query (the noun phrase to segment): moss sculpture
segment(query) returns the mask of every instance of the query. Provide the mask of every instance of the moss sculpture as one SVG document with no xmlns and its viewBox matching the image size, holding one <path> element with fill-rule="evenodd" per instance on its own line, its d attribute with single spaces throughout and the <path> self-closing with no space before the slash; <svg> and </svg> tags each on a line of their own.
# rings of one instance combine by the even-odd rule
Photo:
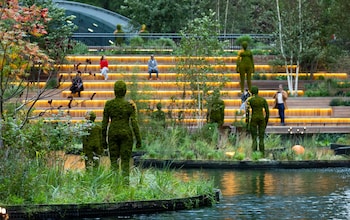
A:
<svg viewBox="0 0 350 220">
<path fill-rule="evenodd" d="M 88 111 L 85 116 L 86 119 L 90 122 L 88 128 L 88 132 L 89 134 L 83 137 L 83 151 L 85 155 L 86 159 L 85 160 L 85 166 L 86 168 L 93 167 L 98 167 L 99 165 L 100 157 L 103 152 L 103 149 L 101 145 L 102 134 L 101 131 L 101 126 L 97 125 L 95 122 L 96 114 L 92 111 Z"/>
<path fill-rule="evenodd" d="M 220 128 L 224 123 L 224 117 L 225 105 L 224 101 L 220 98 L 220 94 L 219 90 L 215 90 L 213 94 L 212 99 L 209 104 L 208 109 L 207 122 L 210 123 L 217 123 Z"/>
<path fill-rule="evenodd" d="M 257 151 L 257 138 L 259 138 L 259 150 L 264 156 L 264 137 L 266 128 L 269 118 L 269 109 L 267 101 L 262 97 L 258 96 L 258 91 L 259 93 L 258 87 L 254 86 L 253 86 L 251 90 L 252 96 L 247 100 L 248 124 L 248 129 L 250 130 L 252 137 L 252 149 L 253 151 Z M 251 109 L 252 113 L 250 115 L 250 111 Z M 248 116 L 251 115 L 251 117 Z"/>
<path fill-rule="evenodd" d="M 243 41 L 242 44 L 242 49 L 238 52 L 236 70 L 240 75 L 240 85 L 241 93 L 243 93 L 244 89 L 245 82 L 245 78 L 247 78 L 247 83 L 249 91 L 251 91 L 251 74 L 255 72 L 254 65 L 253 55 L 251 51 L 247 49 L 248 45 L 247 41 Z"/>
<path fill-rule="evenodd" d="M 129 177 L 130 166 L 129 162 L 131 158 L 134 138 L 135 137 L 137 148 L 141 147 L 141 138 L 137 118 L 136 108 L 133 103 L 130 102 L 125 99 L 126 89 L 127 91 L 125 82 L 120 80 L 115 82 L 114 87 L 115 98 L 106 102 L 103 113 L 102 128 L 102 145 L 105 149 L 109 149 L 111 164 L 111 168 L 118 170 L 118 160 L 120 157 L 121 163 L 121 167 L 122 173 L 125 177 Z M 125 180 L 128 181 L 128 178 Z"/>
</svg>

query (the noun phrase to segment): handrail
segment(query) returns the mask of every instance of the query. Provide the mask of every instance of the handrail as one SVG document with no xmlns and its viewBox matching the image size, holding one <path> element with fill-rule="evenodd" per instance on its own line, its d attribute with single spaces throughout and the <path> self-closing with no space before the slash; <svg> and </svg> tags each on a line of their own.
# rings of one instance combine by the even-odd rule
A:
<svg viewBox="0 0 350 220">
<path fill-rule="evenodd" d="M 78 40 L 84 43 L 88 46 L 111 46 L 111 42 L 114 42 L 116 38 L 121 37 L 128 39 L 138 36 L 140 36 L 145 39 L 153 39 L 167 38 L 171 39 L 176 43 L 180 41 L 182 37 L 179 33 L 145 33 L 141 35 L 137 33 L 124 33 L 121 35 L 116 35 L 112 33 L 74 33 L 71 38 L 75 40 Z M 235 48 L 240 45 L 235 44 L 236 39 L 242 36 L 248 35 L 256 42 L 262 42 L 269 45 L 274 41 L 274 36 L 271 34 L 235 34 L 231 33 L 229 34 L 220 34 L 218 37 L 219 40 L 228 42 L 228 48 Z M 90 39 L 94 39 L 93 41 Z"/>
</svg>

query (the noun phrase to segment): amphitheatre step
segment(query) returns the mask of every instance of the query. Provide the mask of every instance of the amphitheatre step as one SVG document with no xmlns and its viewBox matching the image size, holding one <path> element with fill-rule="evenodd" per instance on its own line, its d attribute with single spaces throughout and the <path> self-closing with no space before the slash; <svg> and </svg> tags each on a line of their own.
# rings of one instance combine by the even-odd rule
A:
<svg viewBox="0 0 350 220">
<path fill-rule="evenodd" d="M 148 93 L 153 92 L 166 93 L 168 90 L 171 94 L 174 91 L 181 91 L 181 83 L 157 80 L 157 81 L 148 80 L 144 81 L 139 81 L 135 83 L 140 91 Z M 115 81 L 106 80 L 98 80 L 94 81 L 84 81 L 84 89 L 83 93 L 86 92 L 95 92 L 102 91 L 100 92 L 114 91 L 114 85 Z M 256 85 L 260 88 L 259 95 L 265 97 L 272 97 L 276 90 L 274 89 L 268 89 L 265 87 L 271 87 L 277 83 L 270 83 L 266 84 L 265 82 L 261 83 L 256 81 L 252 81 L 252 85 Z M 224 87 L 222 91 L 222 95 L 231 94 L 235 97 L 240 97 L 239 95 L 240 89 L 239 82 L 235 81 L 236 82 L 227 82 Z M 61 89 L 67 89 L 71 87 L 71 82 L 63 82 L 59 85 Z M 302 96 L 304 91 L 300 90 L 298 92 L 298 96 Z M 125 82 L 129 86 L 135 84 L 132 82 Z M 209 85 L 219 85 L 219 83 L 213 82 Z M 42 83 L 41 87 L 45 87 L 45 83 Z"/>
<path fill-rule="evenodd" d="M 147 63 L 149 56 L 106 56 L 110 64 L 109 80 L 104 80 L 100 74 L 99 65 L 100 56 L 67 56 L 68 63 L 60 66 L 59 72 L 61 93 L 51 98 L 39 100 L 35 105 L 35 114 L 39 114 L 44 118 L 56 120 L 63 119 L 78 122 L 83 120 L 87 110 L 94 110 L 97 115 L 97 121 L 101 121 L 104 105 L 107 100 L 114 98 L 114 81 L 123 79 L 128 85 L 137 84 L 137 89 L 142 98 L 141 103 L 145 103 L 152 112 L 158 102 L 163 103 L 163 110 L 174 118 L 183 110 L 185 118 L 182 123 L 187 126 L 196 126 L 199 120 L 193 119 L 194 109 L 180 109 L 183 104 L 187 105 L 192 101 L 188 98 L 184 100 L 179 100 L 183 93 L 176 82 L 175 66 L 177 58 L 173 56 L 156 56 L 160 71 L 159 76 L 161 80 L 148 80 Z M 288 126 L 350 126 L 349 117 L 344 117 L 344 110 L 337 113 L 328 105 L 333 97 L 302 97 L 305 84 L 318 82 L 309 80 L 299 80 L 299 89 L 297 97 L 290 96 L 287 102 L 289 107 L 286 111 L 286 122 Z M 230 80 L 222 91 L 222 97 L 225 103 L 225 126 L 244 120 L 244 111 L 240 111 L 241 102 L 240 97 L 239 74 L 235 72 L 236 60 L 235 56 L 220 58 L 220 60 L 227 65 L 212 65 L 216 68 L 212 74 L 217 74 L 221 71 Z M 260 57 L 264 62 L 257 63 L 256 70 L 260 76 L 268 80 L 252 80 L 252 84 L 260 88 L 259 94 L 267 99 L 270 109 L 269 127 L 279 126 L 278 110 L 272 108 L 274 101 L 272 97 L 280 83 L 286 84 L 285 80 L 275 80 L 275 76 L 286 77 L 284 67 L 275 68 L 267 64 L 268 58 Z M 81 92 L 81 98 L 71 94 L 69 90 L 72 78 L 77 74 L 77 70 L 80 70 L 84 83 L 85 90 Z M 315 73 L 313 78 L 330 78 L 347 79 L 347 73 Z M 307 77 L 309 73 L 300 73 L 300 77 Z M 209 61 L 214 63 L 217 58 L 211 57 Z M 190 97 L 190 91 L 186 91 L 186 97 Z M 46 83 L 40 83 L 41 88 Z M 211 82 L 214 86 L 219 83 Z M 205 119 L 200 120 L 205 124 Z M 140 110 L 144 113 L 148 110 Z M 61 117 L 53 117 L 57 114 Z"/>
<path fill-rule="evenodd" d="M 148 96 L 150 97 L 147 99 L 154 100 L 162 101 L 169 99 L 173 97 L 177 97 L 176 100 L 182 100 L 180 97 L 185 94 L 183 91 L 177 90 L 144 90 L 142 91 L 138 91 L 139 95 Z M 93 89 L 88 91 L 86 90 L 81 92 L 81 97 L 86 98 L 90 98 L 93 94 L 95 99 L 110 99 L 115 97 L 113 90 L 98 90 L 100 89 L 94 90 Z M 237 100 L 240 102 L 236 104 L 241 106 L 240 90 L 221 90 L 221 97 L 230 105 L 229 100 Z M 271 98 L 275 94 L 276 90 L 263 90 L 259 92 L 260 96 L 267 98 Z M 64 90 L 61 97 L 64 99 L 72 96 L 71 91 Z M 192 91 L 186 91 L 185 93 L 186 97 L 190 97 Z M 300 90 L 299 93 L 303 93 Z M 131 92 L 127 92 L 128 95 Z M 77 97 L 74 94 L 73 97 Z M 299 104 L 303 105 L 302 103 Z"/>
<path fill-rule="evenodd" d="M 150 55 L 121 55 L 117 56 L 111 55 L 113 56 L 106 56 L 110 64 L 117 63 L 147 63 L 150 58 Z M 69 55 L 71 56 L 66 56 L 66 60 L 70 63 L 83 65 L 92 64 L 99 64 L 101 56 L 91 55 Z M 210 63 L 214 63 L 218 61 L 230 64 L 236 64 L 237 56 L 226 56 L 222 57 L 205 57 L 204 59 L 210 62 Z M 180 57 L 169 55 L 154 55 L 158 63 L 175 63 L 184 57 Z M 254 55 L 254 64 L 266 63 L 270 60 L 274 60 L 276 56 L 272 55 Z"/>
<path fill-rule="evenodd" d="M 306 127 L 308 133 L 350 133 L 350 118 L 307 118 L 300 117 L 296 118 L 286 118 L 285 123 L 286 121 L 286 126 L 280 126 L 279 118 L 270 118 L 267 128 L 266 133 L 275 133 L 284 134 L 290 133 L 289 128 L 297 128 L 301 129 Z M 61 114 L 61 117 L 42 117 L 45 119 L 52 122 L 63 121 L 68 121 L 71 123 L 80 123 L 85 120 L 81 117 L 72 117 L 68 114 Z M 176 120 L 179 125 L 183 125 L 191 127 L 197 127 L 200 120 L 202 124 L 205 124 L 206 120 L 189 119 L 185 119 L 180 121 Z M 228 127 L 233 126 L 235 122 L 240 122 L 233 118 L 225 119 L 224 127 Z M 96 118 L 96 122 L 101 122 L 102 118 Z M 168 120 L 169 124 L 172 120 Z M 82 114 L 84 113 L 87 111 L 83 111 Z"/>
<path fill-rule="evenodd" d="M 45 108 L 38 109 L 34 110 L 34 114 L 39 114 L 42 112 L 42 116 L 58 115 L 62 111 L 66 113 L 69 111 L 69 115 L 72 117 L 84 117 L 87 110 L 93 110 L 96 114 L 97 118 L 102 118 L 103 110 L 103 106 L 104 105 L 100 106 L 102 102 L 94 102 L 99 104 L 97 105 L 91 104 L 92 101 L 88 100 L 88 101 L 84 100 L 80 102 L 74 101 L 69 104 L 69 101 L 56 107 L 54 104 Z M 332 108 L 317 109 L 311 108 L 309 109 L 290 109 L 286 110 L 286 118 L 290 118 L 307 117 L 317 118 L 332 117 Z M 194 109 L 187 109 L 185 110 L 177 108 L 163 108 L 164 112 L 168 115 L 170 114 L 174 115 L 178 115 L 180 112 L 184 112 L 184 116 L 188 118 L 193 117 L 193 114 L 198 110 Z M 225 108 L 225 119 L 242 119 L 244 116 L 243 112 L 238 108 Z M 273 120 L 278 117 L 278 110 L 274 109 L 270 109 L 270 119 Z M 155 110 L 156 108 L 154 104 L 151 108 Z M 146 113 L 147 110 L 140 111 Z M 206 114 L 206 111 L 203 111 L 203 114 Z M 89 105 L 89 109 L 85 108 Z"/>
<path fill-rule="evenodd" d="M 118 73 L 114 72 L 108 72 L 108 80 L 123 80 L 127 81 L 138 80 L 148 80 L 149 76 L 148 72 L 147 71 L 143 72 L 122 72 Z M 330 78 L 342 80 L 346 80 L 348 76 L 347 77 L 347 73 L 315 73 L 314 76 L 315 79 L 322 77 L 326 78 Z M 257 80 L 252 80 L 253 82 L 256 81 L 263 83 L 264 82 L 268 83 L 270 81 L 279 81 L 272 78 L 281 77 L 285 77 L 287 73 L 260 73 L 267 79 Z M 104 80 L 104 77 L 98 72 L 90 72 L 82 72 L 80 75 L 84 81 L 91 80 Z M 165 73 L 159 72 L 159 80 L 166 81 L 176 81 L 177 77 L 182 75 L 172 72 L 163 72 Z M 70 73 L 66 72 L 67 73 L 63 72 L 59 74 L 59 78 L 63 81 L 70 81 L 77 74 L 74 72 Z M 240 77 L 239 73 L 223 73 L 222 76 L 224 76 L 231 80 L 239 81 Z M 315 82 L 308 80 L 300 80 L 299 83 L 300 83 L 299 87 L 303 87 L 305 83 L 310 83 Z M 299 73 L 299 77 L 306 77 L 310 74 L 306 73 Z M 212 73 L 207 76 L 213 75 L 213 76 L 217 75 L 221 76 L 221 73 Z M 152 77 L 155 81 L 155 75 L 153 72 Z M 276 86 L 274 84 L 274 89 Z"/>
<path fill-rule="evenodd" d="M 147 63 L 150 58 L 150 56 L 141 56 L 133 55 L 131 56 L 125 55 L 121 56 L 106 56 L 107 59 L 109 63 L 113 64 L 114 63 Z M 101 56 L 93 56 L 89 55 L 83 56 L 74 56 L 70 55 L 72 56 L 66 56 L 66 60 L 70 63 L 72 63 L 76 64 L 81 63 L 82 66 L 90 63 L 91 61 L 91 64 L 98 64 L 100 60 Z M 225 57 L 207 57 L 204 59 L 212 63 L 213 63 L 219 60 L 219 61 L 227 63 L 236 63 L 237 57 L 238 56 L 229 56 Z M 158 63 L 176 63 L 177 61 L 181 60 L 181 57 L 171 56 L 160 55 L 155 57 Z"/>
<path fill-rule="evenodd" d="M 147 63 L 143 64 L 109 64 L 109 72 L 138 72 L 140 71 L 147 72 L 148 68 Z M 71 64 L 61 64 L 58 68 L 64 72 L 76 72 L 78 69 L 82 72 L 89 72 L 96 73 L 100 71 L 100 64 L 93 64 L 85 66 L 81 66 L 77 69 Z M 256 72 L 283 72 L 285 68 L 281 67 L 274 67 L 270 65 L 258 64 L 254 66 Z M 215 71 L 224 72 L 236 72 L 236 64 L 226 64 L 224 65 L 212 65 L 212 67 Z M 176 64 L 158 64 L 159 72 L 175 72 Z"/>
<path fill-rule="evenodd" d="M 48 101 L 52 99 L 44 99 L 36 101 L 35 106 L 37 108 L 50 108 L 48 107 L 57 108 L 60 106 L 67 106 L 70 101 L 72 100 L 71 104 L 74 104 L 74 106 L 83 107 L 89 107 L 89 106 L 97 108 L 103 108 L 108 98 L 98 99 L 97 95 L 94 95 L 94 93 L 89 93 L 88 97 L 83 91 L 80 98 L 75 93 L 73 96 L 68 93 L 66 98 L 60 99 L 54 99 L 48 106 Z M 162 103 L 164 110 L 165 110 L 171 106 L 180 106 L 184 105 L 188 106 L 194 101 L 188 98 L 186 99 L 177 99 L 163 98 L 165 99 L 157 98 L 151 98 L 139 100 L 139 102 L 144 103 L 148 103 L 148 106 L 156 106 L 157 103 Z M 235 109 L 239 110 L 242 103 L 240 98 L 223 98 L 224 104 L 225 102 L 226 109 Z M 327 109 L 331 110 L 330 106 L 322 105 L 316 106 L 318 105 L 311 106 L 307 108 L 300 103 L 302 105 L 297 105 L 289 107 L 286 111 L 295 109 L 299 109 L 299 111 L 306 110 L 302 113 L 307 113 L 309 109 L 315 109 L 316 112 L 318 108 L 319 109 Z M 266 98 L 267 101 L 270 107 L 271 112 L 277 109 L 272 109 L 274 103 L 274 99 L 270 98 Z M 107 93 L 111 96 L 109 99 L 115 98 L 113 94 L 112 96 L 112 92 Z"/>
<path fill-rule="evenodd" d="M 305 126 L 301 125 L 295 125 L 295 124 L 291 126 L 267 126 L 266 131 L 266 133 L 273 134 L 289 134 L 294 135 L 292 134 L 303 132 L 303 134 L 309 134 L 328 133 L 350 133 L 350 126 L 348 125 L 331 125 L 327 126 L 321 125 L 309 125 Z"/>
</svg>

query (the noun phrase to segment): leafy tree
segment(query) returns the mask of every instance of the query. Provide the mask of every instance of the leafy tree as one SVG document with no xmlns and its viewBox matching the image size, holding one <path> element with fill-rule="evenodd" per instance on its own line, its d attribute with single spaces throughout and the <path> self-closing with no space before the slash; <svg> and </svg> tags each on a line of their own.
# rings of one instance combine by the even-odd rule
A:
<svg viewBox="0 0 350 220">
<path fill-rule="evenodd" d="M 218 34 L 216 31 L 220 25 L 214 20 L 215 13 L 210 10 L 209 15 L 203 14 L 201 18 L 197 18 L 188 24 L 184 29 L 180 31 L 181 37 L 180 46 L 176 52 L 177 56 L 177 60 L 176 67 L 178 84 L 183 90 L 183 95 L 182 99 L 186 99 L 185 95 L 187 90 L 191 90 L 191 98 L 197 110 L 195 115 L 198 120 L 198 126 L 202 128 L 202 121 L 205 117 L 203 110 L 210 98 L 212 91 L 216 88 L 220 90 L 225 84 L 227 80 L 223 73 L 217 72 L 219 70 L 214 70 L 213 65 L 218 65 L 222 64 L 219 58 L 212 63 L 206 58 L 211 57 L 220 57 L 223 52 L 223 43 L 218 40 Z M 185 107 L 183 104 L 183 110 Z"/>
<path fill-rule="evenodd" d="M 52 21 L 54 10 L 50 11 L 50 9 L 42 6 L 30 5 L 29 2 L 24 3 L 17 0 L 1 1 L 0 14 L 1 19 L 0 24 L 0 106 L 0 147 L 4 146 L 3 137 L 3 129 L 5 129 L 5 121 L 9 118 L 15 118 L 20 121 L 19 128 L 23 128 L 27 121 L 32 117 L 31 113 L 36 102 L 41 98 L 51 96 L 58 92 L 53 90 L 49 90 L 54 70 L 54 61 L 39 47 L 40 43 L 40 39 L 45 39 L 45 36 L 54 36 L 48 33 L 48 24 L 57 24 Z M 46 83 L 39 83 L 41 76 L 45 76 Z M 35 77 L 30 76 L 33 69 L 36 71 Z M 49 47 L 45 48 L 50 52 Z M 56 26 L 57 30 L 60 27 Z M 53 37 L 52 40 L 57 38 Z"/>
<path fill-rule="evenodd" d="M 63 62 L 65 56 L 73 46 L 73 42 L 68 39 L 72 36 L 74 30 L 78 28 L 76 27 L 72 21 L 74 20 L 74 16 L 65 16 L 65 10 L 59 7 L 52 2 L 52 0 L 22 0 L 24 6 L 29 7 L 33 5 L 37 5 L 41 8 L 47 8 L 49 12 L 48 17 L 51 19 L 45 24 L 45 28 L 48 34 L 42 35 L 31 35 L 31 41 L 37 42 L 40 48 L 45 51 L 46 54 L 57 63 L 59 64 Z"/>
<path fill-rule="evenodd" d="M 311 74 L 315 71 L 320 60 L 325 59 L 328 47 L 327 36 L 325 36 L 324 25 L 322 19 L 324 16 L 321 3 L 316 0 L 281 1 L 276 0 L 276 4 L 278 20 L 278 29 L 277 33 L 279 50 L 284 62 L 286 70 L 289 90 L 291 94 L 297 95 L 298 83 L 298 76 L 302 66 L 307 67 L 308 65 Z M 293 65 L 295 65 L 295 73 Z"/>
<path fill-rule="evenodd" d="M 4 107 L 5 103 L 22 96 L 25 87 L 28 87 L 29 82 L 25 80 L 31 65 L 40 63 L 46 67 L 49 60 L 48 56 L 43 53 L 35 43 L 31 43 L 29 35 L 35 35 L 37 36 L 47 34 L 47 32 L 44 28 L 44 24 L 49 21 L 48 14 L 48 10 L 45 8 L 40 8 L 35 6 L 29 7 L 20 6 L 17 0 L 13 0 L 9 1 L 2 1 L 0 11 L 1 18 L 0 25 L 1 34 L 0 37 L 0 105 L 0 124 L 4 119 L 5 109 Z M 0 146 L 2 146 L 2 138 L 1 142 Z"/>
</svg>

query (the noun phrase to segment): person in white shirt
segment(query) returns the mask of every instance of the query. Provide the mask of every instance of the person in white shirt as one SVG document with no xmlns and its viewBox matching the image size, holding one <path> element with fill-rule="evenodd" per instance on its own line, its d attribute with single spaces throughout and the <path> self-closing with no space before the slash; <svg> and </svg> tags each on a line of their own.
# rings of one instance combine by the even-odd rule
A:
<svg viewBox="0 0 350 220">
<path fill-rule="evenodd" d="M 151 76 L 152 73 L 156 73 L 156 77 L 157 81 L 159 79 L 158 76 L 158 66 L 157 62 L 154 58 L 154 57 L 153 53 L 150 57 L 150 60 L 148 62 L 148 66 L 149 80 L 153 79 L 152 78 L 152 74 Z"/>
<path fill-rule="evenodd" d="M 285 109 L 287 109 L 287 106 L 286 101 L 288 97 L 288 93 L 287 92 L 283 90 L 283 85 L 281 84 L 279 84 L 279 86 L 278 90 L 274 95 L 273 97 L 275 101 L 274 108 L 277 108 L 278 110 L 281 125 L 284 126 L 285 124 Z"/>
</svg>

